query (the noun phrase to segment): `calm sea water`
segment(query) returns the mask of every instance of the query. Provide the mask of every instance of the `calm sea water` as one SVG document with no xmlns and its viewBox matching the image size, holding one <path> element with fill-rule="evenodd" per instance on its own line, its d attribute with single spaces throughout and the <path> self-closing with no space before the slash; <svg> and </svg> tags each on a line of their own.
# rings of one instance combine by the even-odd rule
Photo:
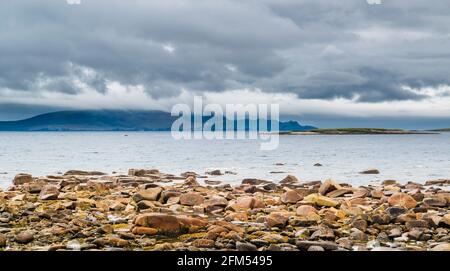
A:
<svg viewBox="0 0 450 271">
<path fill-rule="evenodd" d="M 450 133 L 432 135 L 360 135 L 338 136 L 280 136 L 280 147 L 275 151 L 260 151 L 260 142 L 251 140 L 197 140 L 179 141 L 172 139 L 171 133 L 165 132 L 0 132 L 0 187 L 5 188 L 9 186 L 14 175 L 23 171 L 38 176 L 60 173 L 70 169 L 95 170 L 110 172 L 126 173 L 129 168 L 157 168 L 164 172 L 178 174 L 185 171 L 195 171 L 200 174 L 212 169 L 231 170 L 239 174 L 211 178 L 236 184 L 246 177 L 262 178 L 277 181 L 289 173 L 304 181 L 323 180 L 329 178 L 358 185 L 389 179 L 395 179 L 402 182 L 411 181 L 423 182 L 429 179 L 450 178 Z M 381 175 L 362 175 L 357 173 L 368 168 L 376 168 L 381 171 Z M 322 163 L 323 167 L 314 167 L 314 163 Z M 286 173 L 275 174 L 270 171 L 281 171 Z M 275 163 L 284 163 L 281 167 Z"/>
</svg>

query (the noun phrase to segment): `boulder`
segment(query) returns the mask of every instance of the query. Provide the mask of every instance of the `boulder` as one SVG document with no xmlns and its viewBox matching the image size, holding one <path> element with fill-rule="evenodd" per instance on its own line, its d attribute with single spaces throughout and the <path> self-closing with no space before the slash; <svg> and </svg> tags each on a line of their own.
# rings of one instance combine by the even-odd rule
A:
<svg viewBox="0 0 450 271">
<path fill-rule="evenodd" d="M 185 181 L 184 184 L 186 186 L 193 187 L 197 187 L 201 185 L 196 181 L 196 177 L 194 176 L 188 176 Z"/>
<path fill-rule="evenodd" d="M 5 235 L 1 233 L 0 234 L 0 248 L 6 247 L 7 243 L 7 239 Z"/>
<path fill-rule="evenodd" d="M 133 234 L 140 235 L 156 235 L 158 232 L 158 230 L 154 228 L 146 227 L 134 227 L 132 231 Z"/>
<path fill-rule="evenodd" d="M 325 227 L 321 227 L 312 234 L 310 238 L 313 240 L 317 239 L 326 240 L 333 240 L 335 239 L 335 235 L 333 230 L 330 228 L 323 226 Z"/>
<path fill-rule="evenodd" d="M 356 219 L 356 220 L 352 222 L 352 227 L 360 230 L 361 231 L 365 232 L 367 230 L 368 224 L 366 220 L 362 219 Z"/>
<path fill-rule="evenodd" d="M 326 250 L 336 250 L 338 249 L 338 245 L 336 243 L 328 241 L 298 241 L 297 240 L 296 245 L 300 250 L 307 250 L 312 246 L 319 246 L 325 249 Z"/>
<path fill-rule="evenodd" d="M 105 175 L 107 174 L 102 172 L 96 171 L 92 171 L 74 170 L 70 170 L 64 173 L 65 176 L 73 175 L 88 176 L 98 176 Z"/>
<path fill-rule="evenodd" d="M 304 201 L 308 203 L 312 203 L 319 206 L 336 207 L 339 203 L 339 202 L 331 198 L 325 196 L 319 195 L 321 194 L 313 193 L 315 194 L 311 194 L 305 197 L 303 200 Z"/>
<path fill-rule="evenodd" d="M 410 230 L 414 228 L 428 228 L 429 225 L 427 221 L 423 220 L 411 220 L 406 222 L 405 225 L 408 230 Z"/>
<path fill-rule="evenodd" d="M 175 216 L 166 214 L 158 213 L 147 213 L 145 214 L 139 215 L 134 219 L 134 224 L 138 226 L 147 227 L 157 229 L 159 233 L 168 234 L 177 234 L 190 231 L 188 230 L 193 227 L 199 228 L 207 226 L 207 222 L 203 220 L 195 218 L 183 216 Z"/>
<path fill-rule="evenodd" d="M 303 199 L 303 197 L 295 191 L 294 190 L 290 190 L 282 194 L 281 199 L 280 198 L 281 202 L 286 203 L 294 204 Z"/>
<path fill-rule="evenodd" d="M 405 193 L 399 192 L 395 193 L 389 197 L 388 202 L 391 206 L 397 206 L 409 209 L 416 207 L 417 203 L 415 199 L 411 196 Z"/>
<path fill-rule="evenodd" d="M 202 239 L 197 239 L 192 242 L 192 245 L 199 248 L 214 248 L 215 244 L 215 242 L 214 240 L 206 239 L 200 238 Z"/>
<path fill-rule="evenodd" d="M 320 215 L 318 215 L 317 211 L 314 207 L 307 205 L 301 205 L 303 206 L 299 206 L 296 210 L 296 215 L 299 216 L 300 220 L 313 221 L 319 221 L 320 219 Z"/>
<path fill-rule="evenodd" d="M 361 172 L 359 173 L 361 174 L 380 174 L 380 171 L 377 169 L 367 169 L 369 170 L 365 170 Z"/>
<path fill-rule="evenodd" d="M 147 169 L 129 169 L 128 174 L 130 176 L 142 177 L 149 174 L 159 174 L 159 170 L 155 169 L 145 170 Z"/>
<path fill-rule="evenodd" d="M 289 216 L 289 214 L 285 212 L 273 212 L 269 214 L 266 219 L 267 225 L 270 227 L 276 227 L 283 228 L 286 224 L 288 220 Z"/>
<path fill-rule="evenodd" d="M 290 175 L 286 176 L 282 181 L 281 179 L 280 184 L 288 184 L 297 183 L 299 181 L 296 177 L 292 175 Z"/>
<path fill-rule="evenodd" d="M 450 227 L 450 213 L 446 214 L 445 214 L 442 219 L 442 221 L 441 219 L 442 223 L 449 227 Z"/>
<path fill-rule="evenodd" d="M 238 198 L 234 203 L 229 202 L 231 203 L 229 206 L 231 209 L 236 211 L 241 210 L 256 209 L 265 207 L 264 203 L 260 200 L 254 197 L 246 196 Z"/>
<path fill-rule="evenodd" d="M 185 194 L 182 194 L 179 199 L 181 205 L 192 206 L 196 206 L 201 205 L 204 201 L 204 197 L 201 195 L 197 193 L 193 192 L 189 192 Z"/>
<path fill-rule="evenodd" d="M 443 244 L 439 244 L 435 246 L 430 250 L 432 251 L 450 251 L 450 243 L 445 243 Z"/>
<path fill-rule="evenodd" d="M 59 187 L 54 185 L 45 185 L 41 190 L 39 195 L 39 199 L 42 200 L 55 200 L 58 198 L 59 192 Z"/>
<path fill-rule="evenodd" d="M 238 241 L 237 243 L 236 241 L 236 249 L 239 251 L 257 251 L 257 247 L 254 245 L 250 243 L 247 243 Z"/>
<path fill-rule="evenodd" d="M 108 237 L 103 237 L 95 239 L 93 242 L 95 244 L 100 247 L 110 246 L 111 247 L 125 247 L 129 245 L 129 242 L 126 240 L 122 239 L 118 237 L 112 236 L 106 236 Z"/>
<path fill-rule="evenodd" d="M 33 181 L 32 175 L 28 174 L 26 174 L 20 173 L 22 174 L 18 174 L 14 177 L 13 182 L 14 185 L 21 185 L 27 183 L 29 183 Z"/>
<path fill-rule="evenodd" d="M 441 196 L 434 196 L 432 197 L 424 198 L 423 201 L 423 203 L 429 206 L 436 207 L 444 207 L 447 205 L 447 201 L 445 197 Z"/>
<path fill-rule="evenodd" d="M 15 242 L 22 244 L 26 244 L 32 242 L 34 239 L 34 233 L 35 232 L 31 231 L 26 230 L 28 231 L 23 231 L 19 233 L 19 234 L 15 236 Z"/>
<path fill-rule="evenodd" d="M 326 195 L 326 194 L 335 190 L 342 189 L 342 186 L 331 180 L 326 180 L 320 187 L 318 191 L 321 195 Z"/>
<path fill-rule="evenodd" d="M 152 187 L 154 188 L 144 189 L 146 190 L 141 190 L 134 194 L 132 198 L 135 202 L 138 202 L 143 200 L 154 201 L 158 200 L 163 190 L 161 187 Z"/>
<path fill-rule="evenodd" d="M 353 191 L 352 189 L 346 188 L 341 188 L 327 193 L 326 196 L 331 198 L 335 198 L 340 197 L 346 194 L 352 193 Z"/>
<path fill-rule="evenodd" d="M 211 206 L 226 207 L 228 204 L 228 200 L 222 196 L 214 195 L 204 202 L 205 204 L 205 206 Z"/>
<path fill-rule="evenodd" d="M 206 172 L 205 173 L 205 174 L 210 175 L 216 176 L 223 175 L 223 173 L 219 170 L 214 170 Z"/>
<path fill-rule="evenodd" d="M 391 219 L 394 219 L 401 215 L 406 213 L 407 211 L 408 210 L 402 207 L 393 206 L 386 209 L 386 213 L 390 216 Z"/>
</svg>

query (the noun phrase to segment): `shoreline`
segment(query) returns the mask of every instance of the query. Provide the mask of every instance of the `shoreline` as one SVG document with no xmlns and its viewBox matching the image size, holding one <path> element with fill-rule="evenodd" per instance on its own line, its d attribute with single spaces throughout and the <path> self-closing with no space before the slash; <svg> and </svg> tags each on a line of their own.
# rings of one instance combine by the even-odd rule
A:
<svg viewBox="0 0 450 271">
<path fill-rule="evenodd" d="M 295 176 L 289 175 L 278 183 L 257 179 L 243 179 L 240 185 L 232 186 L 213 179 L 223 173 L 217 170 L 199 175 L 193 172 L 186 172 L 179 176 L 163 173 L 155 169 L 130 169 L 127 175 L 109 175 L 96 171 L 92 172 L 73 170 L 57 176 L 36 177 L 26 174 L 18 174 L 8 190 L 0 191 L 0 250 L 184 250 L 282 251 L 363 250 L 450 250 L 450 180 L 440 180 L 428 181 L 424 184 L 412 183 L 400 184 L 395 181 L 385 181 L 379 184 L 356 187 L 330 180 L 309 182 L 300 182 Z M 207 185 L 198 184 L 201 178 Z"/>
</svg>

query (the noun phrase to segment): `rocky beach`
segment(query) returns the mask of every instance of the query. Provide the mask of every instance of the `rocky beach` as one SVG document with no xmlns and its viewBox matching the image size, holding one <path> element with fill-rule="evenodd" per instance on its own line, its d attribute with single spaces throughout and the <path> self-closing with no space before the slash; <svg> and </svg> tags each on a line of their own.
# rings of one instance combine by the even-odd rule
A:
<svg viewBox="0 0 450 271">
<path fill-rule="evenodd" d="M 289 175 L 275 182 L 258 179 L 245 179 L 235 186 L 215 180 L 215 176 L 234 173 L 215 170 L 202 174 L 188 172 L 178 175 L 167 174 L 155 169 L 130 169 L 128 174 L 109 174 L 76 170 L 53 176 L 38 177 L 27 174 L 18 174 L 12 181 L 13 185 L 5 191 L 0 190 L 0 251 L 31 250 L 55 251 L 60 250 L 84 251 L 89 250 L 166 250 L 299 251 L 383 251 L 387 250 L 426 251 L 450 251 L 450 180 L 430 180 L 419 183 L 410 182 L 401 184 L 394 180 L 386 180 L 379 184 L 356 187 L 331 180 L 304 182 L 295 176 Z"/>
</svg>

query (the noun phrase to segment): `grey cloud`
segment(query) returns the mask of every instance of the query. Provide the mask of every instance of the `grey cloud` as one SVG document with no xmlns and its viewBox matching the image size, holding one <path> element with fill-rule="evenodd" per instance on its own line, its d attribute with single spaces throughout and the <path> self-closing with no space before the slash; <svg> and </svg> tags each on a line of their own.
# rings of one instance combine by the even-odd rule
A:
<svg viewBox="0 0 450 271">
<path fill-rule="evenodd" d="M 360 101 L 375 102 L 394 100 L 419 100 L 427 97 L 401 88 L 404 86 L 417 87 L 437 86 L 450 83 L 448 72 L 450 65 L 448 50 L 450 46 L 450 7 L 446 0 L 423 1 L 413 0 L 407 2 L 400 0 L 385 1 L 382 5 L 368 5 L 365 0 L 326 1 L 322 0 L 274 0 L 244 1 L 228 0 L 206 1 L 154 1 L 84 0 L 81 5 L 67 5 L 64 0 L 19 0 L 0 4 L 0 88 L 34 92 L 45 90 L 56 91 L 75 95 L 83 89 L 79 82 L 104 94 L 107 81 L 117 81 L 125 85 L 143 85 L 147 93 L 155 98 L 177 96 L 182 88 L 192 91 L 222 91 L 241 88 L 257 88 L 269 92 L 290 92 L 306 99 L 356 98 Z M 163 49 L 166 43 L 174 47 L 173 53 Z M 236 69 L 230 70 L 227 65 L 232 65 Z"/>
</svg>

